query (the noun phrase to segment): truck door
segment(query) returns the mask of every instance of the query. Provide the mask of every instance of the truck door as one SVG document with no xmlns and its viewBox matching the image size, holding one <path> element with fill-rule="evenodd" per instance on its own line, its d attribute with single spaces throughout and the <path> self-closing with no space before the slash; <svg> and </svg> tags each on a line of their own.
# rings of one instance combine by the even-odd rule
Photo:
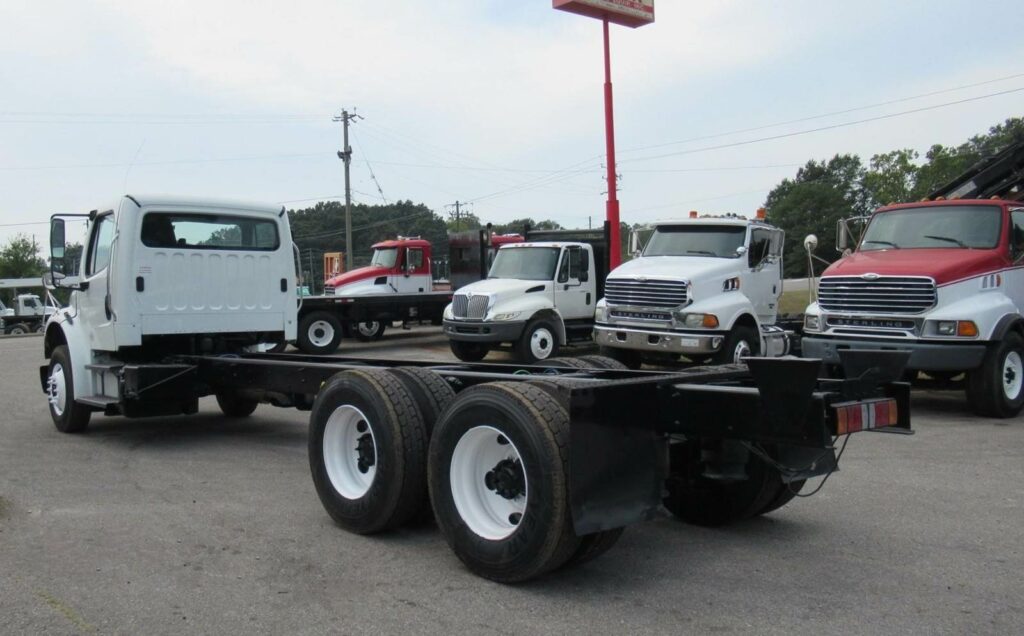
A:
<svg viewBox="0 0 1024 636">
<path fill-rule="evenodd" d="M 592 265 L 589 251 L 577 246 L 569 246 L 562 250 L 561 259 L 556 276 L 554 296 L 555 306 L 565 320 L 593 318 L 595 302 L 595 282 L 592 278 Z"/>
<path fill-rule="evenodd" d="M 751 230 L 749 245 L 746 256 L 748 260 L 745 274 L 740 288 L 751 302 L 761 324 L 770 324 L 775 322 L 777 311 L 777 304 L 782 292 L 781 251 L 783 242 L 781 231 L 756 227 Z"/>
<path fill-rule="evenodd" d="M 90 345 L 94 350 L 115 351 L 114 324 L 115 318 L 111 304 L 110 285 L 112 250 L 115 234 L 115 216 L 111 210 L 96 217 L 92 224 L 85 260 L 82 282 L 87 284 L 87 289 L 76 292 L 79 298 L 79 309 L 89 327 Z"/>
<path fill-rule="evenodd" d="M 1006 282 L 1004 288 L 1006 293 L 1013 302 L 1019 312 L 1024 312 L 1024 270 L 1020 269 L 1024 261 L 1024 208 L 1012 208 L 1010 212 L 1011 223 L 1010 227 L 1011 231 L 1009 239 L 1010 260 L 1013 266 L 1002 274 Z"/>
<path fill-rule="evenodd" d="M 420 293 L 432 291 L 432 284 L 429 265 L 427 261 L 422 247 L 410 247 L 399 250 L 396 272 L 389 277 L 392 285 L 399 293 Z"/>
</svg>

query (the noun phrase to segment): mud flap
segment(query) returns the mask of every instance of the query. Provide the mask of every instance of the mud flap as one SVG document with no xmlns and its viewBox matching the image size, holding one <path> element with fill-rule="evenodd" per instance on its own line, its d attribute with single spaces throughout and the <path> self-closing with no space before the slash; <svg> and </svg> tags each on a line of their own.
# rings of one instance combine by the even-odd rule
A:
<svg viewBox="0 0 1024 636">
<path fill-rule="evenodd" d="M 572 391 L 571 403 L 569 488 L 574 527 L 578 536 L 616 528 L 652 518 L 661 503 L 663 484 L 667 471 L 667 437 L 641 423 L 654 421 L 653 416 L 645 419 L 643 400 L 634 394 L 631 399 L 626 398 L 627 387 L 604 389 L 599 395 L 589 389 L 576 389 Z M 656 401 L 652 395 L 645 403 L 653 406 Z M 625 405 L 632 405 L 632 412 L 627 412 Z"/>
</svg>

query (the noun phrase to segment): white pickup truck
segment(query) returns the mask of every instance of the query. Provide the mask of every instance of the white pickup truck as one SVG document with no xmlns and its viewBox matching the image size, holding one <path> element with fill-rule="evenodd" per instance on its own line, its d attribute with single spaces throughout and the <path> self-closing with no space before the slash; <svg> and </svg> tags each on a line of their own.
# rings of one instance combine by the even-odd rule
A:
<svg viewBox="0 0 1024 636">
<path fill-rule="evenodd" d="M 698 217 L 692 212 L 690 218 L 657 223 L 640 257 L 621 265 L 608 275 L 604 298 L 597 304 L 594 335 L 604 354 L 637 368 L 645 355 L 675 358 L 681 355 L 695 362 L 732 363 L 746 356 L 776 357 L 788 354 L 789 342 L 786 331 L 775 324 L 782 287 L 783 231 L 763 221 L 761 210 L 754 221 L 734 215 Z"/>
<path fill-rule="evenodd" d="M 511 343 L 515 357 L 529 364 L 557 356 L 560 347 L 577 342 L 590 342 L 594 321 L 594 309 L 602 293 L 606 266 L 606 239 L 603 231 L 561 230 L 527 233 L 530 241 L 503 245 L 497 252 L 487 278 L 460 288 L 445 311 L 443 324 L 453 352 L 461 361 L 474 362 L 483 359 L 490 350 L 502 343 Z M 533 238 L 562 239 L 537 241 Z"/>
</svg>

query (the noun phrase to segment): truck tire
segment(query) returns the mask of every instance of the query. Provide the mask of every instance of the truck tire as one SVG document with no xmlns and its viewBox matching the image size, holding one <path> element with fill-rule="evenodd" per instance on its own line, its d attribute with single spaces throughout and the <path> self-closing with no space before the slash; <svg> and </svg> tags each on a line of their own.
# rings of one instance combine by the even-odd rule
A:
<svg viewBox="0 0 1024 636">
<path fill-rule="evenodd" d="M 351 329 L 352 335 L 358 340 L 364 342 L 368 342 L 377 340 L 381 338 L 385 332 L 386 326 L 383 321 L 370 321 L 354 324 Z"/>
<path fill-rule="evenodd" d="M 518 340 L 513 347 L 513 351 L 517 360 L 530 364 L 543 361 L 557 356 L 559 351 L 558 332 L 553 322 L 545 318 L 539 318 L 529 322 Z"/>
<path fill-rule="evenodd" d="M 33 333 L 43 333 L 45 330 L 45 322 L 41 321 L 35 325 L 32 330 Z"/>
<path fill-rule="evenodd" d="M 19 323 L 11 326 L 7 328 L 7 335 L 22 335 L 30 333 L 30 328 L 28 324 L 23 323 Z"/>
<path fill-rule="evenodd" d="M 487 344 L 472 342 L 450 340 L 450 347 L 452 352 L 460 361 L 467 362 L 478 362 L 488 355 L 490 349 Z"/>
<path fill-rule="evenodd" d="M 754 329 L 746 326 L 737 325 L 727 335 L 720 351 L 712 357 L 713 364 L 726 364 L 739 363 L 742 357 L 758 356 L 760 350 L 760 338 Z"/>
<path fill-rule="evenodd" d="M 628 367 L 622 362 L 606 355 L 584 355 L 576 359 L 585 361 L 589 364 L 591 368 L 614 370 L 628 370 Z"/>
<path fill-rule="evenodd" d="M 1007 418 L 1017 416 L 1024 407 L 1024 341 L 1016 332 L 1010 332 L 1000 341 L 989 348 L 980 367 L 968 372 L 966 393 L 970 406 L 976 414 L 988 417 Z"/>
<path fill-rule="evenodd" d="M 332 313 L 324 311 L 316 311 L 303 318 L 299 326 L 297 345 L 304 352 L 308 354 L 330 354 L 337 350 L 342 338 L 342 326 L 340 322 Z"/>
<path fill-rule="evenodd" d="M 47 392 L 50 414 L 56 428 L 63 433 L 77 433 L 83 431 L 87 428 L 91 415 L 91 410 L 84 406 L 75 402 L 75 392 L 73 375 L 69 351 L 66 345 L 60 345 L 52 351 L 50 359 Z"/>
<path fill-rule="evenodd" d="M 388 370 L 399 379 L 411 395 L 416 403 L 423 420 L 428 437 L 432 432 L 437 421 L 442 413 L 456 397 L 456 392 L 439 374 L 433 371 L 416 367 L 399 367 Z"/>
<path fill-rule="evenodd" d="M 496 382 L 471 387 L 460 393 L 438 423 L 429 449 L 428 478 L 435 517 L 444 537 L 460 560 L 474 573 L 494 581 L 509 583 L 529 580 L 562 566 L 575 554 L 581 543 L 573 529 L 568 489 L 569 423 L 566 410 L 542 388 L 524 383 Z"/>
<path fill-rule="evenodd" d="M 756 513 L 755 516 L 766 514 L 774 511 L 784 506 L 798 496 L 805 484 L 807 480 L 799 480 L 788 483 L 782 483 L 777 493 L 766 506 Z"/>
<path fill-rule="evenodd" d="M 641 352 L 633 350 L 601 346 L 599 350 L 601 356 L 615 360 L 629 369 L 637 370 L 641 368 L 643 360 Z"/>
<path fill-rule="evenodd" d="M 560 368 L 585 369 L 596 368 L 595 366 L 586 361 L 581 358 L 563 357 L 555 357 L 542 361 L 542 366 Z"/>
<path fill-rule="evenodd" d="M 698 439 L 670 445 L 670 468 L 663 505 L 675 516 L 685 522 L 695 525 L 713 527 L 722 526 L 766 513 L 780 495 L 781 478 L 777 471 L 752 454 L 746 465 L 747 479 L 728 482 L 706 478 L 701 473 L 701 446 Z M 778 507 L 787 503 L 783 500 Z"/>
<path fill-rule="evenodd" d="M 419 516 L 427 503 L 426 466 L 427 432 L 421 415 L 410 392 L 393 374 L 381 368 L 341 372 L 332 377 L 316 396 L 310 416 L 309 447 L 310 468 L 317 493 L 326 511 L 339 526 L 359 534 L 371 534 L 395 528 Z"/>
<path fill-rule="evenodd" d="M 225 416 L 231 418 L 242 418 L 250 416 L 256 409 L 259 404 L 259 400 L 244 397 L 235 392 L 224 392 L 216 394 L 216 400 L 220 409 Z"/>
<path fill-rule="evenodd" d="M 567 562 L 564 567 L 573 567 L 584 564 L 597 558 L 612 548 L 622 536 L 625 528 L 617 528 L 612 530 L 602 531 L 582 536 L 579 546 Z"/>
</svg>

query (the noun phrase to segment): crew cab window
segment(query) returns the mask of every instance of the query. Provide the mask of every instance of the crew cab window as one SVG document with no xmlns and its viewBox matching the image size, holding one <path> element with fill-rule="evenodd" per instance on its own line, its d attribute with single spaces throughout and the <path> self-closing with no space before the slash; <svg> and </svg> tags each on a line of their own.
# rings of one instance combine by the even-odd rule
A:
<svg viewBox="0 0 1024 636">
<path fill-rule="evenodd" d="M 140 238 L 146 247 L 164 248 L 222 250 L 275 251 L 280 245 L 277 225 L 274 221 L 246 217 L 206 214 L 168 213 L 150 213 L 144 215 Z"/>
<path fill-rule="evenodd" d="M 750 247 L 748 253 L 748 263 L 751 268 L 756 268 L 771 254 L 772 236 L 770 231 L 762 229 L 754 229 L 751 233 Z"/>
<path fill-rule="evenodd" d="M 1012 224 L 1010 240 L 1010 252 L 1012 260 L 1017 260 L 1024 256 L 1024 209 L 1016 209 L 1011 212 L 1011 216 Z"/>
<path fill-rule="evenodd" d="M 107 214 L 96 218 L 96 226 L 91 237 L 87 264 L 86 275 L 92 275 L 98 273 L 105 269 L 109 265 L 111 247 L 114 235 L 114 223 L 113 214 Z"/>
</svg>

